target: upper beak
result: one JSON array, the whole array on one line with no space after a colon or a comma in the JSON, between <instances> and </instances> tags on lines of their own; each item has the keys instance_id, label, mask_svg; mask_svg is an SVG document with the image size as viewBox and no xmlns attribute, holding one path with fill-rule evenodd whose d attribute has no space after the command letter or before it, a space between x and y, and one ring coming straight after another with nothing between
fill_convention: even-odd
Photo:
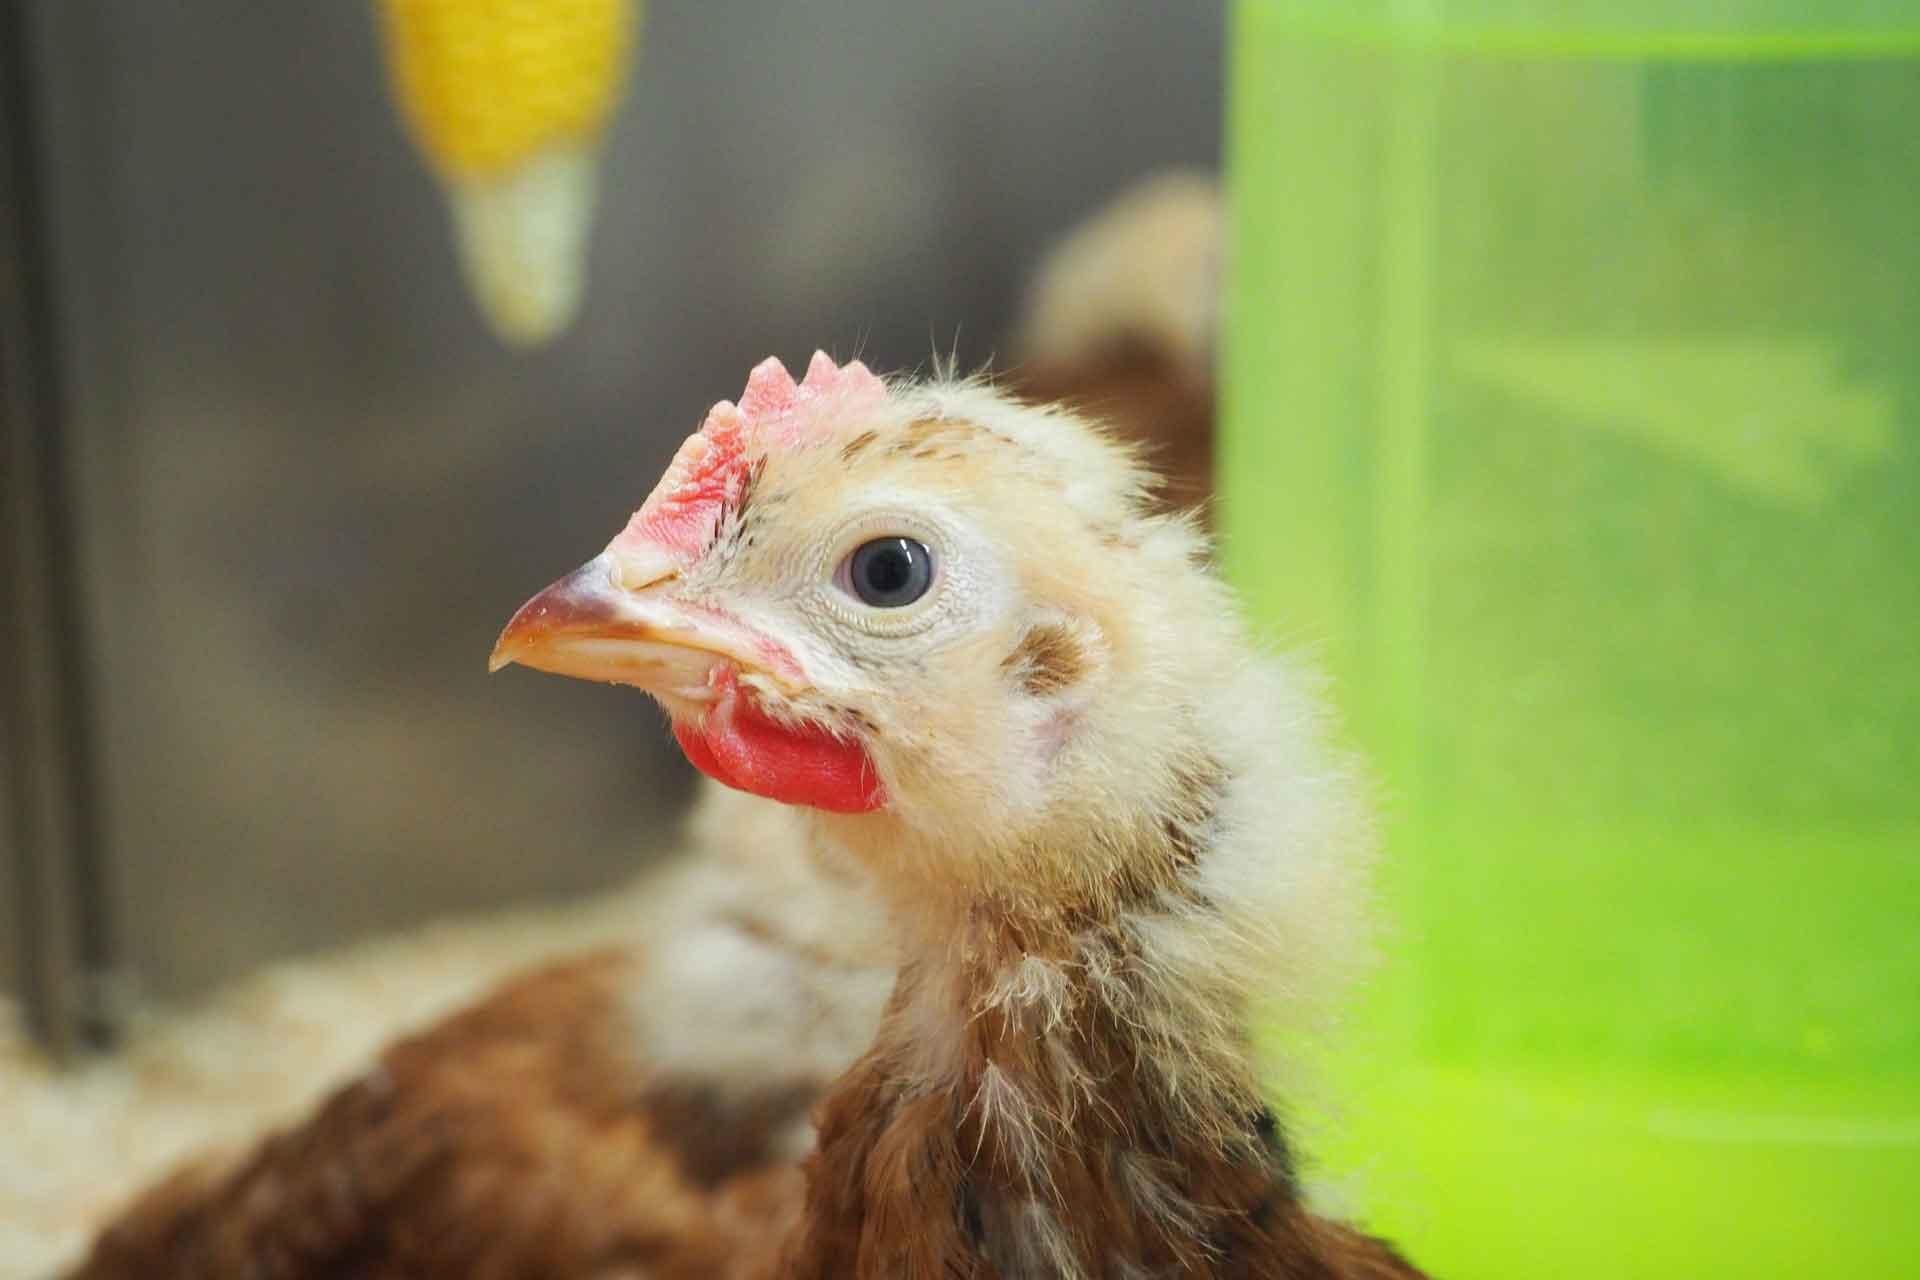
<instances>
[{"instance_id":1,"label":"upper beak","mask_svg":"<svg viewBox=\"0 0 1920 1280\"><path fill-rule=\"evenodd\" d=\"M713 701L708 675L723 661L774 678L791 690L797 683L790 673L784 676L768 660L767 646L747 628L713 611L691 609L673 593L676 575L669 565L637 564L609 550L537 593L513 615L491 651L489 671L515 663L561 675L638 686L674 708L687 709Z\"/></svg>"}]
</instances>

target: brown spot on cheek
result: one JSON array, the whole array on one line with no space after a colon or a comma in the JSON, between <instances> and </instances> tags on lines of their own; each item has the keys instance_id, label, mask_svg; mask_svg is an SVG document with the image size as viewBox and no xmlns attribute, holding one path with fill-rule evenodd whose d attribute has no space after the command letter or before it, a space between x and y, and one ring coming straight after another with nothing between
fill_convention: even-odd
<instances>
[{"instance_id":1,"label":"brown spot on cheek","mask_svg":"<svg viewBox=\"0 0 1920 1280\"><path fill-rule=\"evenodd\" d=\"M1068 627L1058 624L1040 624L1029 628L1002 664L1003 669L1016 676L1023 691L1037 697L1057 693L1079 682L1086 673L1088 664L1084 650L1079 640Z\"/></svg>"}]
</instances>

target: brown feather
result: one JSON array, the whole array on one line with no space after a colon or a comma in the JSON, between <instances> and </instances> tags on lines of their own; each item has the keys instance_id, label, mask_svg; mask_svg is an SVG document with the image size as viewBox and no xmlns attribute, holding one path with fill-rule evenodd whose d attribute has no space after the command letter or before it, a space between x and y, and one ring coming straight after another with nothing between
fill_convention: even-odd
<instances>
[{"instance_id":1,"label":"brown feather","mask_svg":"<svg viewBox=\"0 0 1920 1280\"><path fill-rule=\"evenodd\" d=\"M1212 382L1183 368L1166 352L1129 335L1117 335L1094 353L1069 360L1038 358L1015 371L1008 381L1010 389L1028 401L1069 407L1107 426L1118 438L1141 445L1162 482L1157 495L1164 510L1196 509L1208 520L1213 492L1215 401Z\"/></svg>"},{"instance_id":2,"label":"brown feather","mask_svg":"<svg viewBox=\"0 0 1920 1280\"><path fill-rule=\"evenodd\" d=\"M723 1113L715 1102L653 1081L642 1067L621 1001L632 960L612 951L565 963L512 982L462 1013L389 1049L375 1068L331 1095L309 1121L272 1138L231 1170L183 1173L156 1188L101 1237L76 1280L224 1277L506 1280L620 1274L690 1278L738 1274L753 1263L754 1242L790 1215L799 1181L775 1154L775 1139L810 1099L788 1090Z\"/></svg>"},{"instance_id":3,"label":"brown feather","mask_svg":"<svg viewBox=\"0 0 1920 1280\"><path fill-rule=\"evenodd\" d=\"M790 1241L780 1274L802 1280L920 1280L1115 1275L1124 1263L1136 1274L1246 1277L1250 1280L1410 1280L1421 1274L1379 1242L1309 1214L1301 1203L1288 1150L1270 1111L1252 1098L1225 1144L1169 1109L1163 1085L1144 1068L1133 1029L1116 1018L1113 1004L1086 992L1070 996L1064 1023L1044 1022L976 997L995 975L1036 956L1059 962L1068 973L1087 969L1089 918L1080 910L1036 918L1013 911L975 910L956 949L966 955L959 1006L980 1010L966 1023L961 1065L955 1080L930 1086L913 1080L905 1011L933 975L904 969L880 1040L830 1092L819 1110L819 1146L807 1163L808 1197L804 1222ZM1112 918L1091 925L1112 972L1138 974L1138 960ZM999 1100L1016 1096L1035 1127L994 1114ZM1184 865L1171 857L1150 862L1171 883Z\"/></svg>"}]
</instances>

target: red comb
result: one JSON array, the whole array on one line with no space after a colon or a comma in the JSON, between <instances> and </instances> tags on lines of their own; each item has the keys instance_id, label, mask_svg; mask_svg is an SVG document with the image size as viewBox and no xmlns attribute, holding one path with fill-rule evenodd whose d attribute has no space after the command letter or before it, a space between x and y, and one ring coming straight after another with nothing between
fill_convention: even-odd
<instances>
[{"instance_id":1,"label":"red comb","mask_svg":"<svg viewBox=\"0 0 1920 1280\"><path fill-rule=\"evenodd\" d=\"M713 406L699 432L684 441L658 485L613 544L643 543L664 549L683 565L698 557L711 542L725 508L738 500L746 485L753 455L799 444L826 431L825 408L839 409L874 402L885 396L885 385L858 360L839 367L823 352L816 352L798 385L778 358L769 358L753 368L737 404L724 400Z\"/></svg>"}]
</instances>

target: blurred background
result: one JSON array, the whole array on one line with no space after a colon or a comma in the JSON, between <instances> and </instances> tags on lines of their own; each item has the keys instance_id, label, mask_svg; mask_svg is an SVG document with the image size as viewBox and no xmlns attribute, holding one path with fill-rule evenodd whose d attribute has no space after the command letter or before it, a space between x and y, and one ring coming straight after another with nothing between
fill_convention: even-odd
<instances>
[{"instance_id":1,"label":"blurred background","mask_svg":"<svg viewBox=\"0 0 1920 1280\"><path fill-rule=\"evenodd\" d=\"M1213 166L1220 139L1221 15L1217 6L985 3L915 9L873 3L653 5L606 134L580 314L547 346L512 349L493 337L462 281L444 196L408 140L389 80L375 5L10 1L31 84L8 104L14 180L34 182L54 332L35 335L55 360L61 403L36 429L62 436L80 633L73 652L90 703L62 746L9 726L8 750L40 749L47 769L81 769L93 826L76 832L48 801L51 844L90 846L99 868L42 867L36 918L42 980L85 1002L87 965L103 963L150 995L183 996L268 959L458 910L600 887L635 870L671 830L690 774L644 699L484 672L491 639L520 600L604 543L709 406L770 352L800 367L815 346L886 369L922 366L936 350L971 366L1005 350L1023 286L1047 245L1137 175L1170 165ZM0 947L0 985L21 984L22 947Z\"/></svg>"},{"instance_id":2,"label":"blurred background","mask_svg":"<svg viewBox=\"0 0 1920 1280\"><path fill-rule=\"evenodd\" d=\"M1920 549L1920 0L1241 0L1233 5L655 5L604 108L596 199L566 165L477 200L430 83L391 75L374 5L2 1L0 339L8 450L6 945L0 977L55 1044L98 1040L128 1007L190 1000L265 963L504 904L587 898L668 848L690 777L648 705L571 682L483 676L487 645L521 599L602 544L706 408L767 353L802 362L814 346L885 369L1017 353L1023 293L1051 243L1145 173L1226 167L1230 251L1220 353L1220 556L1267 638L1325 664L1346 725L1382 780L1390 945L1336 1073L1344 1103L1312 1136L1321 1188L1441 1275L1908 1275L1920 1259ZM506 206L551 226L555 208L593 208L580 291L538 343L486 287L485 254L545 251L500 236ZM1151 297L1214 298L1167 283L1212 271L1153 229L1077 258L1062 328ZM1165 318L1204 371L1213 358L1209 307ZM1198 497L1212 454L1204 428L1171 456Z\"/></svg>"}]
</instances>

